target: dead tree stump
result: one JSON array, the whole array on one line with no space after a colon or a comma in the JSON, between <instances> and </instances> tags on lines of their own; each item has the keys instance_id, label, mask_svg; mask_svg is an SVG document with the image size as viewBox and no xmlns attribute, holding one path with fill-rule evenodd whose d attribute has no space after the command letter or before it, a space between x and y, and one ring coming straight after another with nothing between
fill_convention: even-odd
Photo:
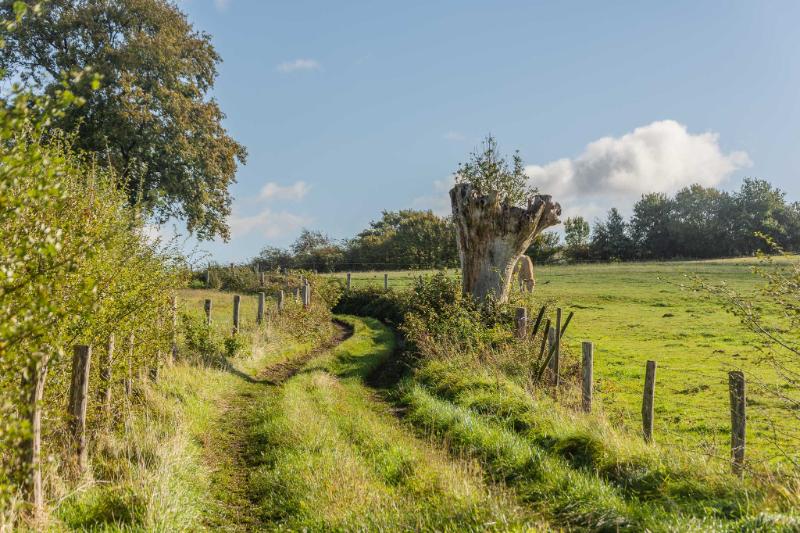
<instances>
[{"instance_id":1,"label":"dead tree stump","mask_svg":"<svg viewBox=\"0 0 800 533\"><path fill-rule=\"evenodd\" d=\"M536 195L525 209L502 202L496 192L480 196L471 184L456 184L450 192L453 217L457 230L458 246L462 269L462 289L465 294L470 294L480 302L492 297L502 303L507 301L511 286L513 270L518 259L530 245L535 237L545 229L559 223L561 208L550 196Z\"/></svg>"}]
</instances>

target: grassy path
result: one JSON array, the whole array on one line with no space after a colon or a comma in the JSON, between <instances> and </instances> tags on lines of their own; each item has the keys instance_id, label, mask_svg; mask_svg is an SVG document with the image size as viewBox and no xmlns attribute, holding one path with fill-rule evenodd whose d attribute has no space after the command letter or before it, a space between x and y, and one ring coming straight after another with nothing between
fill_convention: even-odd
<instances>
[{"instance_id":1,"label":"grassy path","mask_svg":"<svg viewBox=\"0 0 800 533\"><path fill-rule=\"evenodd\" d=\"M313 359L285 383L254 399L245 456L249 467L248 495L258 526L269 529L310 530L523 530L537 527L535 519L501 486L486 482L487 477L477 462L456 460L429 442L411 435L372 390L365 385L365 379L393 350L394 337L389 330L375 320L346 318L355 330L353 336L335 348Z\"/></svg>"}]
</instances>

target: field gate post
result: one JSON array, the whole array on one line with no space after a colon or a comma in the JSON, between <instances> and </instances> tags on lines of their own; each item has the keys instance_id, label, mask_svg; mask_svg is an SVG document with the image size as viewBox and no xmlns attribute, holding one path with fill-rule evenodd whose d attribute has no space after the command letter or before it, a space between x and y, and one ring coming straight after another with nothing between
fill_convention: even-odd
<instances>
[{"instance_id":1,"label":"field gate post","mask_svg":"<svg viewBox=\"0 0 800 533\"><path fill-rule=\"evenodd\" d=\"M731 424L731 438L732 472L738 477L742 478L745 458L746 430L746 385L744 375L742 371L729 371L728 376L730 400Z\"/></svg>"},{"instance_id":2,"label":"field gate post","mask_svg":"<svg viewBox=\"0 0 800 533\"><path fill-rule=\"evenodd\" d=\"M257 324L262 324L264 317L265 296L265 292L258 292L258 301L257 318L256 320Z\"/></svg>"},{"instance_id":3,"label":"field gate post","mask_svg":"<svg viewBox=\"0 0 800 533\"><path fill-rule=\"evenodd\" d=\"M524 307L517 307L515 313L515 337L518 339L524 339L526 335L527 325L527 309Z\"/></svg>"},{"instance_id":4,"label":"field gate post","mask_svg":"<svg viewBox=\"0 0 800 533\"><path fill-rule=\"evenodd\" d=\"M557 336L556 337L555 327L551 326L547 329L547 354L554 353L554 348ZM557 378L556 371L557 373L555 354L548 360L548 370L551 384L557 384Z\"/></svg>"},{"instance_id":5,"label":"field gate post","mask_svg":"<svg viewBox=\"0 0 800 533\"><path fill-rule=\"evenodd\" d=\"M238 294L233 296L233 334L239 333L240 317L240 304L241 298Z\"/></svg>"},{"instance_id":6,"label":"field gate post","mask_svg":"<svg viewBox=\"0 0 800 533\"><path fill-rule=\"evenodd\" d=\"M646 370L643 397L642 412L643 436L646 442L652 442L653 438L654 414L654 396L657 364L656 361L648 360L646 364Z\"/></svg>"},{"instance_id":7,"label":"field gate post","mask_svg":"<svg viewBox=\"0 0 800 533\"><path fill-rule=\"evenodd\" d=\"M585 340L582 344L582 405L583 411L587 413L591 412L592 407L593 393L593 343Z\"/></svg>"},{"instance_id":8,"label":"field gate post","mask_svg":"<svg viewBox=\"0 0 800 533\"><path fill-rule=\"evenodd\" d=\"M385 273L384 276L384 289L387 290L388 290L389 273Z\"/></svg>"},{"instance_id":9,"label":"field gate post","mask_svg":"<svg viewBox=\"0 0 800 533\"><path fill-rule=\"evenodd\" d=\"M68 411L70 417L69 422L69 427L77 458L78 471L81 475L85 471L87 460L86 433L86 418L88 399L88 392L91 352L91 347L87 345L76 345L73 352L72 371Z\"/></svg>"}]
</instances>

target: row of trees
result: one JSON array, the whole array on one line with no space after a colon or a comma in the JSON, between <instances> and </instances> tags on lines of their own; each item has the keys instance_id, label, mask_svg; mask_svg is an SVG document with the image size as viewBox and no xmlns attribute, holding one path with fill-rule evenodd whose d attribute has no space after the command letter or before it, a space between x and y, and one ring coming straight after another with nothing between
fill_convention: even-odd
<instances>
[{"instance_id":1,"label":"row of trees","mask_svg":"<svg viewBox=\"0 0 800 533\"><path fill-rule=\"evenodd\" d=\"M278 268L294 268L327 272L341 270L376 270L444 268L458 266L458 254L455 238L455 230L449 218L440 217L429 211L403 210L394 212L384 211L381 218L353 238L342 242L337 242L320 232L304 229L289 249L266 247L254 261L263 270L272 270Z\"/></svg>"},{"instance_id":2,"label":"row of trees","mask_svg":"<svg viewBox=\"0 0 800 533\"><path fill-rule=\"evenodd\" d=\"M582 216L565 219L563 243L558 233L546 232L538 236L526 253L538 263L561 259L569 261L593 261L723 257L749 255L764 247L759 234L766 235L785 250L800 250L800 202L787 202L784 192L763 180L746 178L738 191L730 192L694 185L681 190L673 196L657 193L646 194L635 204L631 218L627 221L615 207L610 210L605 219L594 222L593 227ZM381 218L353 238L338 242L320 232L305 229L289 249L266 247L254 261L261 269L292 268L321 271L358 270L427 269L457 267L459 262L454 225L449 217L440 217L429 211L402 210L392 212L384 211Z\"/></svg>"},{"instance_id":3,"label":"row of trees","mask_svg":"<svg viewBox=\"0 0 800 533\"><path fill-rule=\"evenodd\" d=\"M596 221L591 231L588 222L580 216L565 220L565 245L562 252L566 258L574 260L617 260L695 258L709 258L750 255L765 246L759 234L766 235L785 250L800 250L800 202L787 202L784 192L763 180L746 178L738 191L730 192L694 185L682 189L673 196L657 193L646 194L634 205L632 217L627 222L616 208L611 209L604 220Z\"/></svg>"}]
</instances>

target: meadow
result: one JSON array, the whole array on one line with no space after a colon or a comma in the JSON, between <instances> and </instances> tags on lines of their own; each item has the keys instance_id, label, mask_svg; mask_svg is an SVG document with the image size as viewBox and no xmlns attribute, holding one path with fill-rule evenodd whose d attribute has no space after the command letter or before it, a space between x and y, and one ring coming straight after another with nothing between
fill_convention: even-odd
<instances>
[{"instance_id":1,"label":"meadow","mask_svg":"<svg viewBox=\"0 0 800 533\"><path fill-rule=\"evenodd\" d=\"M758 299L758 290L763 282L751 271L758 263L754 258L728 260L539 266L536 270L537 284L530 307L535 310L544 303L576 313L564 339L566 355L577 361L583 340L593 341L595 348L595 397L598 407L606 417L634 431L640 431L642 392L646 360L654 360L658 363L656 393L654 438L663 445L675 445L708 457L727 459L730 445L730 416L727 370L743 369L750 384L748 395L748 460L757 462L773 460L781 455L779 447L800 437L800 429L772 399L760 394L756 381L770 382L774 378L770 367L760 362L759 341L714 299L694 289L694 280L699 277L715 284L723 283L743 294ZM416 277L426 272L389 272L389 286L397 291L410 287ZM381 286L384 280L381 272L353 272L351 286ZM345 274L334 274L344 281Z\"/></svg>"}]
</instances>

